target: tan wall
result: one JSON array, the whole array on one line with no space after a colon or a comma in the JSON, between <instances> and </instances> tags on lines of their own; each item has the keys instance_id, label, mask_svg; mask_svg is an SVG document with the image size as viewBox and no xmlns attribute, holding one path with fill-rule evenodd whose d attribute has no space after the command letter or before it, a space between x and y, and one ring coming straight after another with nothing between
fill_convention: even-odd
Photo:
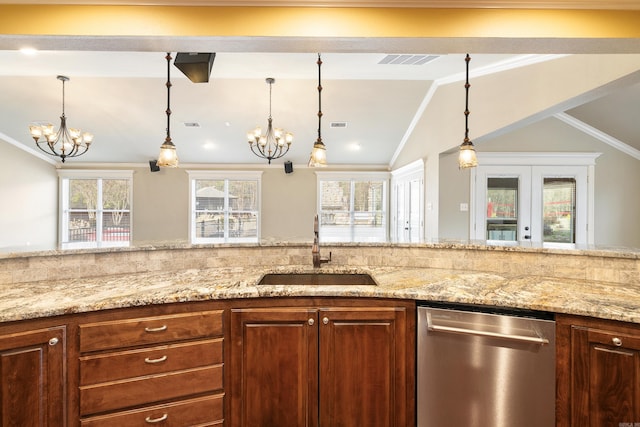
<instances>
[{"instance_id":1,"label":"tan wall","mask_svg":"<svg viewBox=\"0 0 640 427\"><path fill-rule=\"evenodd\" d=\"M0 170L0 235L0 252L9 252L19 248L23 250L48 250L56 248L58 225L57 221L58 195L58 182L56 170L52 165L12 145L0 140L0 156L2 163Z\"/></svg>"}]
</instances>

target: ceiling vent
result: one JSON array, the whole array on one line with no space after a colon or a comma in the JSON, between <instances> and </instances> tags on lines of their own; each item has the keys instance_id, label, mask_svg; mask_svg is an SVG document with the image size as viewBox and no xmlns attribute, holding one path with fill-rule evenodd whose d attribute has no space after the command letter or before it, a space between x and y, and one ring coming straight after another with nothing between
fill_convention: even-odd
<instances>
[{"instance_id":1,"label":"ceiling vent","mask_svg":"<svg viewBox=\"0 0 640 427\"><path fill-rule=\"evenodd\" d=\"M408 65L423 65L428 63L438 58L438 55L420 55L398 54L388 54L377 64Z\"/></svg>"},{"instance_id":2,"label":"ceiling vent","mask_svg":"<svg viewBox=\"0 0 640 427\"><path fill-rule=\"evenodd\" d=\"M347 126L347 122L331 122L330 124L330 128L346 128Z\"/></svg>"},{"instance_id":3,"label":"ceiling vent","mask_svg":"<svg viewBox=\"0 0 640 427\"><path fill-rule=\"evenodd\" d=\"M200 127L200 124L197 122L184 122L184 126L187 127L195 128Z\"/></svg>"},{"instance_id":4,"label":"ceiling vent","mask_svg":"<svg viewBox=\"0 0 640 427\"><path fill-rule=\"evenodd\" d=\"M208 82L213 63L216 55L216 53L177 53L174 65L188 77L192 82L197 83Z\"/></svg>"}]
</instances>

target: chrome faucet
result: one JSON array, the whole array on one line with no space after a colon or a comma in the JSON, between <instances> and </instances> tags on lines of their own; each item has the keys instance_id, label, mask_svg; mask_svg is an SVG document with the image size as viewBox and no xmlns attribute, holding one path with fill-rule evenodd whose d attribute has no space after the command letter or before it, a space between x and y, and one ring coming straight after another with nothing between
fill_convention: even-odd
<instances>
[{"instance_id":1,"label":"chrome faucet","mask_svg":"<svg viewBox=\"0 0 640 427\"><path fill-rule=\"evenodd\" d=\"M320 268L323 263L327 263L331 261L331 252L329 252L329 258L323 259L320 254L319 243L319 228L318 215L315 215L314 220L314 239L312 248L313 266L315 268Z\"/></svg>"}]
</instances>

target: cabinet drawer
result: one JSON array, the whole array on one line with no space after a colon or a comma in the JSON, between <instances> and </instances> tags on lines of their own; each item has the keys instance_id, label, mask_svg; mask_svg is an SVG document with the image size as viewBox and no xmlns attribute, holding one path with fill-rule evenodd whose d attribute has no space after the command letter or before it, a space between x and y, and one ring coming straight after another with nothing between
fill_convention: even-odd
<instances>
[{"instance_id":1,"label":"cabinet drawer","mask_svg":"<svg viewBox=\"0 0 640 427\"><path fill-rule=\"evenodd\" d=\"M81 427L148 427L154 425L165 427L200 426L223 425L223 407L224 395L208 396L134 410L120 412L103 416L94 417L81 420Z\"/></svg>"},{"instance_id":2,"label":"cabinet drawer","mask_svg":"<svg viewBox=\"0 0 640 427\"><path fill-rule=\"evenodd\" d=\"M640 336L636 335L630 335L626 333L620 333L612 331L589 329L588 334L589 342L601 344L613 347L618 347L635 350L640 350Z\"/></svg>"},{"instance_id":3,"label":"cabinet drawer","mask_svg":"<svg viewBox=\"0 0 640 427\"><path fill-rule=\"evenodd\" d=\"M181 397L200 393L213 392L222 390L223 384L223 365L219 365L203 367L162 374L135 378L130 379L80 387L80 413L84 415L132 407Z\"/></svg>"},{"instance_id":4,"label":"cabinet drawer","mask_svg":"<svg viewBox=\"0 0 640 427\"><path fill-rule=\"evenodd\" d=\"M80 325L80 352L88 352L125 347L161 343L187 339L202 338L222 335L223 329L223 310L161 316L91 323Z\"/></svg>"},{"instance_id":5,"label":"cabinet drawer","mask_svg":"<svg viewBox=\"0 0 640 427\"><path fill-rule=\"evenodd\" d=\"M207 340L173 344L124 351L105 353L80 357L80 385L87 385L110 381L115 381L130 378L219 364L223 362L223 342L221 338Z\"/></svg>"}]
</instances>

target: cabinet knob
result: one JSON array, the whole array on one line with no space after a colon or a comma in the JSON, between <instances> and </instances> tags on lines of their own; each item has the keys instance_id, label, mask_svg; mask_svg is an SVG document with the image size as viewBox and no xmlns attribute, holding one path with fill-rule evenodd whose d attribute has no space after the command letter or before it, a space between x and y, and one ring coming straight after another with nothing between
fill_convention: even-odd
<instances>
[{"instance_id":1,"label":"cabinet knob","mask_svg":"<svg viewBox=\"0 0 640 427\"><path fill-rule=\"evenodd\" d=\"M311 326L315 325L313 324L315 323L313 318L311 318L308 320L308 324Z\"/></svg>"},{"instance_id":2,"label":"cabinet knob","mask_svg":"<svg viewBox=\"0 0 640 427\"><path fill-rule=\"evenodd\" d=\"M55 337L53 338L51 338L48 342L49 345L52 346L56 346L59 341L59 339Z\"/></svg>"},{"instance_id":3,"label":"cabinet knob","mask_svg":"<svg viewBox=\"0 0 640 427\"><path fill-rule=\"evenodd\" d=\"M323 324L327 325L329 323L329 319L326 317L325 316L322 320Z\"/></svg>"},{"instance_id":4,"label":"cabinet knob","mask_svg":"<svg viewBox=\"0 0 640 427\"><path fill-rule=\"evenodd\" d=\"M616 337L612 338L613 345L620 347L621 345L622 347L622 340L620 338Z\"/></svg>"}]
</instances>

